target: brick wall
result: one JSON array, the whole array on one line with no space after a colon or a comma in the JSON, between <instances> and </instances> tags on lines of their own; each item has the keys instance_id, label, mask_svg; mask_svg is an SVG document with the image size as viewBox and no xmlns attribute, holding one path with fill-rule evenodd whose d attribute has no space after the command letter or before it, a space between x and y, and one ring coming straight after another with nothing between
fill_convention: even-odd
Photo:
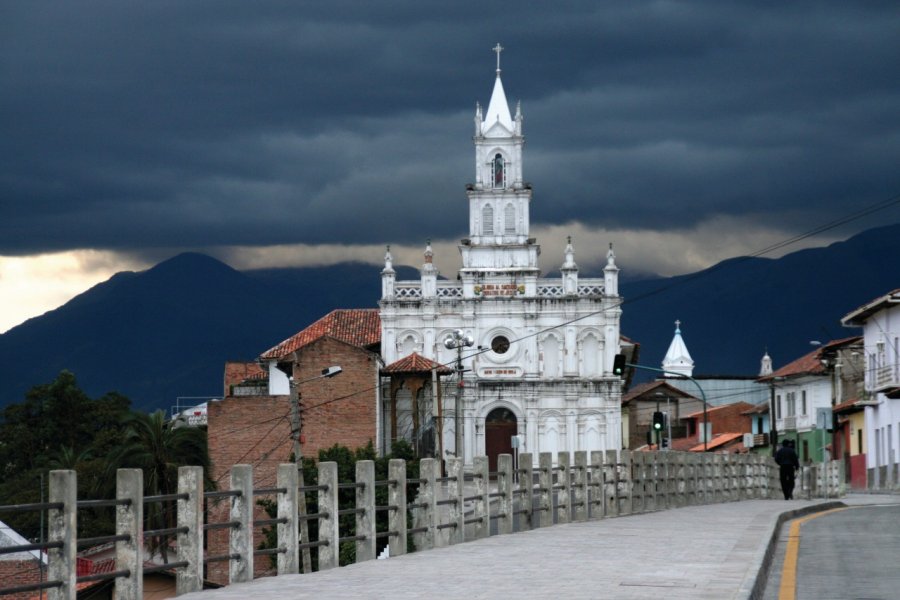
<instances>
[{"instance_id":1,"label":"brick wall","mask_svg":"<svg viewBox=\"0 0 900 600\"><path fill-rule=\"evenodd\" d=\"M230 386L238 384L251 377L264 374L265 372L257 362L229 361L225 363L224 376L224 387L223 396L230 396Z\"/></svg>"},{"instance_id":2,"label":"brick wall","mask_svg":"<svg viewBox=\"0 0 900 600\"><path fill-rule=\"evenodd\" d=\"M5 560L0 560L0 588L5 588L37 583L41 580L41 574L39 570L39 564L36 559L24 560L10 560L8 554ZM40 592L33 591L1 596L4 600L24 600L37 597ZM46 571L43 577L46 580Z\"/></svg>"},{"instance_id":3,"label":"brick wall","mask_svg":"<svg viewBox=\"0 0 900 600\"><path fill-rule=\"evenodd\" d=\"M302 407L302 456L316 457L319 450L339 444L354 448L376 441L376 385L379 365L375 354L355 346L327 337L322 337L297 351L294 377L298 384ZM289 462L292 451L290 398L286 396L252 396L248 397L230 397L208 404L208 439L213 479L217 481L220 489L227 489L231 467L235 464L249 464L254 466L254 487L271 487L275 484L278 464ZM212 530L207 534L208 556L228 554L228 530ZM228 562L224 561L208 564L207 579L224 585L228 580ZM229 521L229 502L222 501L207 507L207 522ZM255 558L256 577L272 573L268 556ZM340 365L344 372L332 378L307 380L319 376L324 367ZM267 518L261 508L256 508L255 519ZM258 529L254 539L260 540Z\"/></svg>"}]
</instances>

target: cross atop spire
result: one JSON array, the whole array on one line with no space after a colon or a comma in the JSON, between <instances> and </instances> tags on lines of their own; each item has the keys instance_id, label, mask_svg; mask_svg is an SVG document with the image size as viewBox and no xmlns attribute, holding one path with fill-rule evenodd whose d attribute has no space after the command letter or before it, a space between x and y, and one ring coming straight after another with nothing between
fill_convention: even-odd
<instances>
[{"instance_id":1,"label":"cross atop spire","mask_svg":"<svg viewBox=\"0 0 900 600\"><path fill-rule=\"evenodd\" d=\"M500 66L500 54L504 49L498 42L496 46L492 49L497 55L497 66L496 70L498 77L501 71Z\"/></svg>"},{"instance_id":2,"label":"cross atop spire","mask_svg":"<svg viewBox=\"0 0 900 600\"><path fill-rule=\"evenodd\" d=\"M676 333L680 333L680 320L676 320L675 322L676 328Z\"/></svg>"}]
</instances>

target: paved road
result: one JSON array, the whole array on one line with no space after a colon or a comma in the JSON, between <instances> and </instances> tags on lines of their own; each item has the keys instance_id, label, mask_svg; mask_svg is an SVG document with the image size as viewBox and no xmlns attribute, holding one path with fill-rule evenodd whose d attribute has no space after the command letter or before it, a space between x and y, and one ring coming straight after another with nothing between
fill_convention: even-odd
<instances>
[{"instance_id":1,"label":"paved road","mask_svg":"<svg viewBox=\"0 0 900 600\"><path fill-rule=\"evenodd\" d=\"M779 517L783 512L824 504L820 501L755 500L667 510L653 513L563 525L490 538L379 561L372 561L308 575L282 576L181 596L186 600L260 599L273 597L358 599L373 598L495 598L499 597L536 598L697 599L749 598ZM867 496L856 502L877 503L879 497Z\"/></svg>"},{"instance_id":2,"label":"paved road","mask_svg":"<svg viewBox=\"0 0 900 600\"><path fill-rule=\"evenodd\" d=\"M900 504L896 503L900 497L880 498L889 504L859 506L856 496L846 500L850 507L845 510L820 514L812 518L801 519L796 532L800 539L793 540L798 552L795 566L791 560L785 561L786 549L792 541L790 535L793 520L783 526L764 598L770 600L844 599L848 598L871 599L892 599L900 597L900 573L897 569L897 561L900 554ZM796 586L782 586L782 577L789 581L792 570L796 576Z\"/></svg>"}]
</instances>

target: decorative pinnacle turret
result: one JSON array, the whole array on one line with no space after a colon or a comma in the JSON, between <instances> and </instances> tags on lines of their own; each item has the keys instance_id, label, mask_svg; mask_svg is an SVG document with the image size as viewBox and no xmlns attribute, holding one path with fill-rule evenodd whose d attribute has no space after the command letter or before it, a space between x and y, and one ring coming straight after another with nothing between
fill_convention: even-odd
<instances>
[{"instance_id":1,"label":"decorative pinnacle turret","mask_svg":"<svg viewBox=\"0 0 900 600\"><path fill-rule=\"evenodd\" d=\"M433 261L433 253L430 238L426 242L426 248L424 254L425 262L430 265Z\"/></svg>"},{"instance_id":2,"label":"decorative pinnacle turret","mask_svg":"<svg viewBox=\"0 0 900 600\"><path fill-rule=\"evenodd\" d=\"M609 243L609 249L607 253L607 262L609 267L615 267L615 254L613 248L613 243Z\"/></svg>"},{"instance_id":3,"label":"decorative pinnacle turret","mask_svg":"<svg viewBox=\"0 0 900 600\"><path fill-rule=\"evenodd\" d=\"M384 257L385 265L384 271L388 272L392 271L392 256L390 250L390 245L386 245L386 252Z\"/></svg>"}]
</instances>

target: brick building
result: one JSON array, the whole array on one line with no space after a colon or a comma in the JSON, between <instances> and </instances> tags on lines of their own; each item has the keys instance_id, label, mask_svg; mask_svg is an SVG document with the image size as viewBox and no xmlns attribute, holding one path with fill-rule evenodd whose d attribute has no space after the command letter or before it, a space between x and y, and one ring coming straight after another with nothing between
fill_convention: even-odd
<instances>
[{"instance_id":1,"label":"brick building","mask_svg":"<svg viewBox=\"0 0 900 600\"><path fill-rule=\"evenodd\" d=\"M339 444L354 448L379 443L378 417L380 359L376 351L380 340L380 323L377 310L371 309L335 310L262 354L256 368L232 362L228 363L225 377L226 397L208 404L208 441L213 478L221 488L228 485L231 467L236 464L253 465L255 486L270 487L275 484L278 464L290 462L293 450L291 384L296 394L301 416L301 456L316 457L320 450ZM227 554L228 532L223 530L209 531L210 555ZM218 583L228 583L227 562L209 564L207 578ZM228 502L219 502L208 507L208 522L228 521ZM265 575L271 568L268 559L255 560L256 576ZM343 369L337 377L321 378L322 369L335 364ZM265 518L260 507L256 518ZM247 395L248 390L256 391L256 395Z\"/></svg>"}]
</instances>

